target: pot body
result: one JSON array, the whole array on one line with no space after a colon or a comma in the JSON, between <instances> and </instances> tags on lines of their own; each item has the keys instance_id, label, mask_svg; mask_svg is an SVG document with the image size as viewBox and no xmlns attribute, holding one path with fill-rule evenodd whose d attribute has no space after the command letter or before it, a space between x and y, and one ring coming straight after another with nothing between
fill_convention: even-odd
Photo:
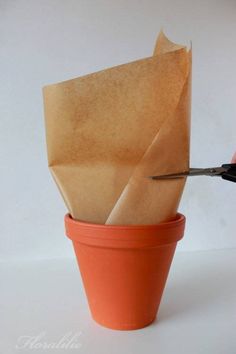
<instances>
[{"instance_id":1,"label":"pot body","mask_svg":"<svg viewBox=\"0 0 236 354\"><path fill-rule=\"evenodd\" d=\"M133 225L123 226L90 224L74 220L67 214L65 218L66 233L73 243L91 313L95 321L106 327L122 330L130 330L145 327L155 319L161 299L176 246L178 240L182 238L184 233L185 217L178 213L174 219L157 225Z\"/></svg>"}]
</instances>

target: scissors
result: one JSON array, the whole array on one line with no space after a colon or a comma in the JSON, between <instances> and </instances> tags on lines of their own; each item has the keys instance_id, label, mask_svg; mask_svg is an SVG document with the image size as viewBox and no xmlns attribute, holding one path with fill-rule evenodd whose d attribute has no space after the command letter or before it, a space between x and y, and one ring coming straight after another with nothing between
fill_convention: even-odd
<instances>
[{"instance_id":1,"label":"scissors","mask_svg":"<svg viewBox=\"0 0 236 354\"><path fill-rule=\"evenodd\" d=\"M204 168L191 168L187 171L176 173L164 175L150 176L148 177L154 180L169 179L173 179L186 177L191 176L211 176L216 177L214 176L221 177L221 178L232 182L236 182L236 163L232 163L234 164L224 164L220 167Z\"/></svg>"}]
</instances>

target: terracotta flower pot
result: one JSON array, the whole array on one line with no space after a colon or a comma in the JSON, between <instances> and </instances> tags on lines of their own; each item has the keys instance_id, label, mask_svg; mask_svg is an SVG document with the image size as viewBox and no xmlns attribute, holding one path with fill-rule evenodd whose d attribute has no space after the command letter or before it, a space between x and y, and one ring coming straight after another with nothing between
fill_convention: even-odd
<instances>
[{"instance_id":1,"label":"terracotta flower pot","mask_svg":"<svg viewBox=\"0 0 236 354\"><path fill-rule=\"evenodd\" d=\"M101 225L86 223L74 220L69 215L65 216L66 235L72 240L92 316L96 322L106 327L122 330L130 330L145 327L155 319L177 243L183 237L185 224L185 217L178 213L174 219L157 225L118 226L114 225Z\"/></svg>"}]
</instances>

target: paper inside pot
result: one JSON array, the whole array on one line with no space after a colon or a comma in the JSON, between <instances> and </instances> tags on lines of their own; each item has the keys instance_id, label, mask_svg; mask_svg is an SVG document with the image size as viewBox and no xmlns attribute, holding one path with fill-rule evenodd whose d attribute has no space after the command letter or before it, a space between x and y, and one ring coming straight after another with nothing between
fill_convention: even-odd
<instances>
[{"instance_id":1,"label":"paper inside pot","mask_svg":"<svg viewBox=\"0 0 236 354\"><path fill-rule=\"evenodd\" d=\"M176 214L186 179L154 181L146 177L151 175L176 172L188 169L189 165L190 105L191 77L191 49L170 42L161 31L158 37L153 56L59 83L47 86L43 88L48 156L49 167L72 217L82 221L105 224L154 224L170 218Z\"/></svg>"}]
</instances>

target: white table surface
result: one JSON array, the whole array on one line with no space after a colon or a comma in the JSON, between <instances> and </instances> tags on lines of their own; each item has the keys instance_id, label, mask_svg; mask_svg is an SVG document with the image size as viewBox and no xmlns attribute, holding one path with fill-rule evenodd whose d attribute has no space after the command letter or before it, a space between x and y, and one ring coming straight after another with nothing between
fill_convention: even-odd
<instances>
[{"instance_id":1,"label":"white table surface","mask_svg":"<svg viewBox=\"0 0 236 354\"><path fill-rule=\"evenodd\" d=\"M161 304L157 320L150 326L140 330L126 332L110 330L97 325L90 317L77 266L75 259L62 259L5 263L1 263L1 291L0 295L1 307L0 321L2 322L0 334L1 338L1 353L7 354L18 353L47 353L116 354L137 354L141 353L172 354L184 353L199 354L236 354L236 250L213 251L176 253ZM51 346L54 342L60 348L42 349L43 345Z\"/></svg>"}]
</instances>

